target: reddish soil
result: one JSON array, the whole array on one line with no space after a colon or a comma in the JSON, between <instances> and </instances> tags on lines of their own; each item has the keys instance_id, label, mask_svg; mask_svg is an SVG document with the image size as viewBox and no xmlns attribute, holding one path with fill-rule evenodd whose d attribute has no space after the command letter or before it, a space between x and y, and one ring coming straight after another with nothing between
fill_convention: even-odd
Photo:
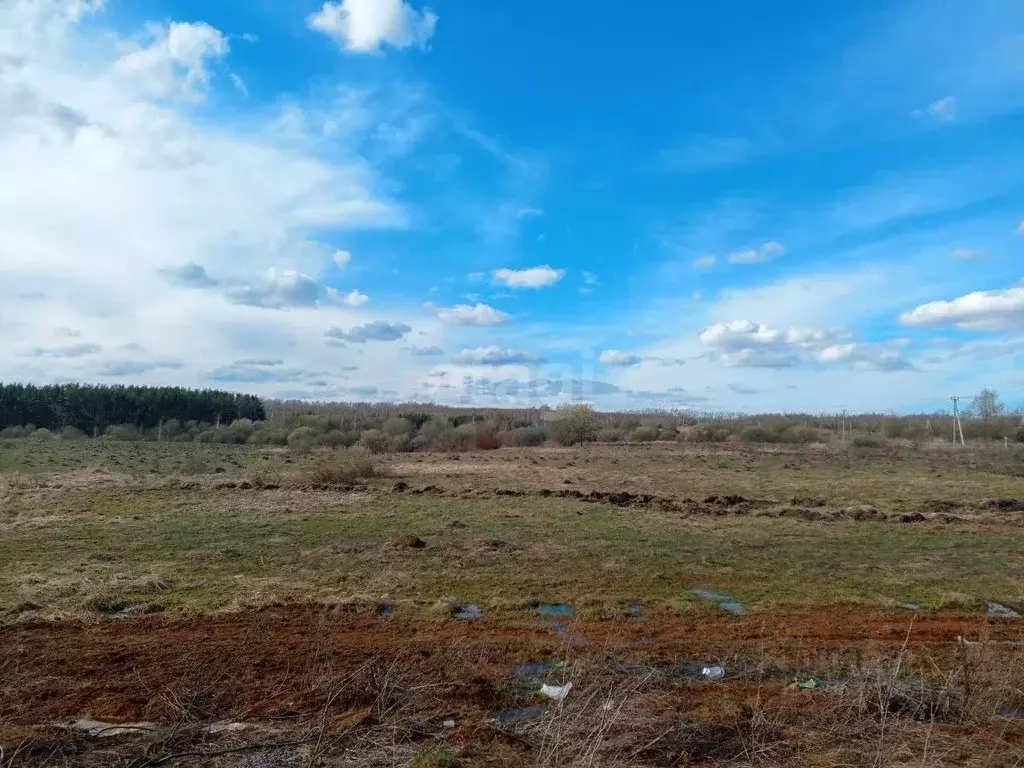
<instances>
[{"instance_id":1,"label":"reddish soil","mask_svg":"<svg viewBox=\"0 0 1024 768\"><path fill-rule=\"evenodd\" d=\"M279 606L257 611L186 618L154 616L89 623L46 623L0 627L0 722L32 724L89 715L97 719L166 721L177 716L186 700L204 718L256 719L316 714L328 694L348 678L372 676L370 668L397 668L410 686L431 685L431 707L438 711L483 710L505 706L499 686L510 679L511 664L547 658L569 658L586 663L605 663L611 659L666 667L681 659L716 659L726 664L738 691L754 679L743 671L774 666L781 684L788 670L890 656L906 644L906 661L954 657L958 636L1015 639L1010 624L941 613L876 612L854 607L741 616L667 617L570 623L569 634L589 641L584 645L567 645L564 637L536 625L504 626L489 621L418 621L339 612L317 606ZM370 705L375 694L368 682L357 687L342 703L351 708ZM637 636L650 639L638 645Z\"/></svg>"}]
</instances>

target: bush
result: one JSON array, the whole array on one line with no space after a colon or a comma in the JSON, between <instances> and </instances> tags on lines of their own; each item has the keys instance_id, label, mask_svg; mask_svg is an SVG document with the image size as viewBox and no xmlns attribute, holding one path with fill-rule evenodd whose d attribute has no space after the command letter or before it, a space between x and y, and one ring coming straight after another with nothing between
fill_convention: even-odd
<instances>
[{"instance_id":1,"label":"bush","mask_svg":"<svg viewBox=\"0 0 1024 768\"><path fill-rule=\"evenodd\" d=\"M288 444L289 433L287 429L262 427L254 430L247 443L251 445L273 445L284 446Z\"/></svg>"},{"instance_id":2,"label":"bush","mask_svg":"<svg viewBox=\"0 0 1024 768\"><path fill-rule=\"evenodd\" d=\"M496 450L502 447L501 441L497 436L488 434L478 434L475 438L475 447L479 450Z\"/></svg>"},{"instance_id":3,"label":"bush","mask_svg":"<svg viewBox=\"0 0 1024 768\"><path fill-rule=\"evenodd\" d=\"M806 444L822 442L822 436L820 431L811 427L797 426L786 429L781 435L782 441L800 444Z\"/></svg>"},{"instance_id":4,"label":"bush","mask_svg":"<svg viewBox=\"0 0 1024 768\"><path fill-rule=\"evenodd\" d=\"M358 445L375 454L379 454L386 453L389 449L389 436L380 430L374 429L363 431L358 440Z\"/></svg>"},{"instance_id":5,"label":"bush","mask_svg":"<svg viewBox=\"0 0 1024 768\"><path fill-rule=\"evenodd\" d=\"M414 430L413 424L405 418L395 417L388 418L382 425L380 430L390 437L397 437L410 435Z\"/></svg>"},{"instance_id":6,"label":"bush","mask_svg":"<svg viewBox=\"0 0 1024 768\"><path fill-rule=\"evenodd\" d=\"M587 405L565 405L559 407L556 412L556 418L550 423L549 432L556 442L569 446L595 441L598 433L598 421L592 408Z\"/></svg>"},{"instance_id":7,"label":"bush","mask_svg":"<svg viewBox=\"0 0 1024 768\"><path fill-rule=\"evenodd\" d=\"M655 441L658 437L658 431L655 427L647 426L638 426L631 433L631 440L638 442L646 442Z\"/></svg>"},{"instance_id":8,"label":"bush","mask_svg":"<svg viewBox=\"0 0 1024 768\"><path fill-rule=\"evenodd\" d=\"M614 443L622 441L626 435L625 431L619 428L611 427L607 427L602 429L598 432L597 439L598 442Z\"/></svg>"},{"instance_id":9,"label":"bush","mask_svg":"<svg viewBox=\"0 0 1024 768\"><path fill-rule=\"evenodd\" d=\"M53 440L57 437L48 428L39 428L32 433L31 438L39 440Z\"/></svg>"},{"instance_id":10,"label":"bush","mask_svg":"<svg viewBox=\"0 0 1024 768\"><path fill-rule=\"evenodd\" d=\"M750 443L755 443L776 442L778 438L777 433L760 426L747 426L742 429L740 433L740 438L743 442Z\"/></svg>"},{"instance_id":11,"label":"bush","mask_svg":"<svg viewBox=\"0 0 1024 768\"><path fill-rule=\"evenodd\" d=\"M66 426L61 430L60 435L61 439L69 440L85 439L85 433L81 430L73 426Z\"/></svg>"},{"instance_id":12,"label":"bush","mask_svg":"<svg viewBox=\"0 0 1024 768\"><path fill-rule=\"evenodd\" d=\"M513 429L501 434L502 445L529 447L534 447L542 445L546 442L547 436L544 430L539 427L527 426Z\"/></svg>"},{"instance_id":13,"label":"bush","mask_svg":"<svg viewBox=\"0 0 1024 768\"><path fill-rule=\"evenodd\" d=\"M31 433L30 428L25 426L11 426L3 429L0 433L0 438L13 439L18 439L28 437Z\"/></svg>"},{"instance_id":14,"label":"bush","mask_svg":"<svg viewBox=\"0 0 1024 768\"><path fill-rule=\"evenodd\" d=\"M724 426L709 422L702 422L691 428L687 428L681 435L684 439L698 443L715 443L726 442L731 435L731 431Z\"/></svg>"},{"instance_id":15,"label":"bush","mask_svg":"<svg viewBox=\"0 0 1024 768\"><path fill-rule=\"evenodd\" d=\"M288 435L286 441L289 446L293 446L305 443L312 443L316 436L316 432L312 427L306 426L300 426L291 431Z\"/></svg>"},{"instance_id":16,"label":"bush","mask_svg":"<svg viewBox=\"0 0 1024 768\"><path fill-rule=\"evenodd\" d=\"M104 437L109 439L127 441L132 441L140 439L139 433L135 425L112 425L107 427L104 432Z\"/></svg>"},{"instance_id":17,"label":"bush","mask_svg":"<svg viewBox=\"0 0 1024 768\"><path fill-rule=\"evenodd\" d=\"M350 485L361 479L366 479L383 476L385 474L375 462L371 454L367 449L356 446L330 455L319 458L314 464L310 472L310 481L317 486L328 486Z\"/></svg>"},{"instance_id":18,"label":"bush","mask_svg":"<svg viewBox=\"0 0 1024 768\"><path fill-rule=\"evenodd\" d=\"M881 446L881 441L877 438L870 435L863 434L853 435L851 442L853 446L861 448L877 448Z\"/></svg>"},{"instance_id":19,"label":"bush","mask_svg":"<svg viewBox=\"0 0 1024 768\"><path fill-rule=\"evenodd\" d=\"M1024 426L1022 426L1017 428L1014 437L1015 441L1020 443L1024 443Z\"/></svg>"},{"instance_id":20,"label":"bush","mask_svg":"<svg viewBox=\"0 0 1024 768\"><path fill-rule=\"evenodd\" d=\"M332 447L349 447L356 444L360 435L352 432L346 432L336 429L332 429L323 435L320 439L321 445Z\"/></svg>"}]
</instances>

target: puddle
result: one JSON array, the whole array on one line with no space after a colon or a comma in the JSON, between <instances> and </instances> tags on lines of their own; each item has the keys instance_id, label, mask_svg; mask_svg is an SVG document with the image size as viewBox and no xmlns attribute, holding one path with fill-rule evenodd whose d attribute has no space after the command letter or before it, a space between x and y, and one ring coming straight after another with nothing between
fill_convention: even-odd
<instances>
[{"instance_id":1,"label":"puddle","mask_svg":"<svg viewBox=\"0 0 1024 768\"><path fill-rule=\"evenodd\" d=\"M388 603L381 603L376 606L375 611L377 615L382 616L392 616L394 613L394 606Z\"/></svg>"},{"instance_id":2,"label":"puddle","mask_svg":"<svg viewBox=\"0 0 1024 768\"><path fill-rule=\"evenodd\" d=\"M482 618L483 612L479 606L475 604L467 604L469 605L460 606L454 615L456 619L471 620Z\"/></svg>"},{"instance_id":3,"label":"puddle","mask_svg":"<svg viewBox=\"0 0 1024 768\"><path fill-rule=\"evenodd\" d=\"M542 603L537 606L537 611L543 616L569 616L574 615L575 611L574 607L568 604L560 603Z\"/></svg>"},{"instance_id":4,"label":"puddle","mask_svg":"<svg viewBox=\"0 0 1024 768\"><path fill-rule=\"evenodd\" d=\"M992 617L1013 618L1020 618L1020 614L1015 610L1007 606L993 602L988 602L987 607L987 614Z\"/></svg>"},{"instance_id":5,"label":"puddle","mask_svg":"<svg viewBox=\"0 0 1024 768\"><path fill-rule=\"evenodd\" d=\"M490 722L500 725L509 725L523 720L538 718L544 716L545 710L541 707L528 707L524 708L499 710L492 718Z\"/></svg>"},{"instance_id":6,"label":"puddle","mask_svg":"<svg viewBox=\"0 0 1024 768\"><path fill-rule=\"evenodd\" d=\"M700 590L694 590L692 593L706 600L717 603L720 608L732 614L745 614L746 610L743 603L728 595L723 594L710 590L702 589Z\"/></svg>"},{"instance_id":7,"label":"puddle","mask_svg":"<svg viewBox=\"0 0 1024 768\"><path fill-rule=\"evenodd\" d=\"M631 618L640 618L644 616L644 608L642 603L637 601L629 603L626 610L627 616Z\"/></svg>"}]
</instances>

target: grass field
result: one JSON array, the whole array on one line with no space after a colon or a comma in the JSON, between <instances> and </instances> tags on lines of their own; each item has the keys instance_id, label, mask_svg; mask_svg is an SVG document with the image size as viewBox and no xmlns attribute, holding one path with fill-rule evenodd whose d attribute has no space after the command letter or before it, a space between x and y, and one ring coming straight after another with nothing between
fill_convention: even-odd
<instances>
[{"instance_id":1,"label":"grass field","mask_svg":"<svg viewBox=\"0 0 1024 768\"><path fill-rule=\"evenodd\" d=\"M1024 607L1024 463L1014 451L962 453L937 449L706 449L672 443L503 450L462 454L406 454L383 459L387 476L336 487L317 487L311 469L333 455L226 445L0 440L0 724L0 746L20 764L436 765L1015 765L1024 759L1024 724L1008 713L1024 709L1023 620L996 615ZM511 664L563 659L544 674L576 685L561 705L515 688ZM110 723L147 719L155 730L99 738L39 727L85 716ZM674 677L668 671L688 659L721 663L728 672L721 682ZM490 717L531 707L534 716L495 726ZM540 617L539 604L567 604L568 617ZM453 618L467 603L479 607L482 619ZM274 763L260 743L288 743ZM246 722L211 735L210 721ZM245 747L208 760L201 753ZM614 664L645 673L613 674Z\"/></svg>"}]
</instances>

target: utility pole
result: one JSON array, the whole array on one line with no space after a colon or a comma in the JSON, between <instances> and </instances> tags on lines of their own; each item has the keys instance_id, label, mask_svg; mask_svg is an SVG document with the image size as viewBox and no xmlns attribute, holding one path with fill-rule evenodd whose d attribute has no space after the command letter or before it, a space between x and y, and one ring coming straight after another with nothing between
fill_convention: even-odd
<instances>
[{"instance_id":1,"label":"utility pole","mask_svg":"<svg viewBox=\"0 0 1024 768\"><path fill-rule=\"evenodd\" d=\"M957 441L957 432L959 431L960 444L965 447L965 442L961 423L959 413L958 403L960 398L955 396L951 398L953 405L953 444L955 445Z\"/></svg>"}]
</instances>

